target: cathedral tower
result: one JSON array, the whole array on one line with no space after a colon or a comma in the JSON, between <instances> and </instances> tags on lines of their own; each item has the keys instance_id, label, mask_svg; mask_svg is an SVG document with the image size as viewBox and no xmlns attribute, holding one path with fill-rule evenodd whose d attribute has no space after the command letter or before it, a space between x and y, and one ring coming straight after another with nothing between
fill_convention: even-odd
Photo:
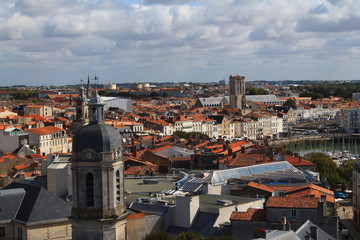
<instances>
[{"instance_id":1,"label":"cathedral tower","mask_svg":"<svg viewBox=\"0 0 360 240\"><path fill-rule=\"evenodd\" d=\"M88 108L88 100L85 93L84 88L81 86L80 90L79 95L76 99L76 104L75 108L76 110L76 117L74 121L72 122L71 126L71 130L73 134L74 134L83 126L89 123Z\"/></svg>"},{"instance_id":2,"label":"cathedral tower","mask_svg":"<svg viewBox=\"0 0 360 240\"><path fill-rule=\"evenodd\" d=\"M229 78L230 92L230 107L233 108L238 108L241 110L240 111L244 109L245 105L245 78L246 77L237 75L235 76L231 76L230 74Z\"/></svg>"},{"instance_id":3,"label":"cathedral tower","mask_svg":"<svg viewBox=\"0 0 360 240\"><path fill-rule=\"evenodd\" d=\"M73 140L72 176L73 186L73 203L72 214L70 218L72 222L72 238L76 240L81 240L85 239L92 240L111 239L122 240L126 240L126 218L124 198L124 182L122 152L122 139L117 130L109 125L104 124L104 115L103 111L105 103L97 93L89 102L89 116L90 120L89 124L84 126L77 131Z\"/></svg>"}]
</instances>

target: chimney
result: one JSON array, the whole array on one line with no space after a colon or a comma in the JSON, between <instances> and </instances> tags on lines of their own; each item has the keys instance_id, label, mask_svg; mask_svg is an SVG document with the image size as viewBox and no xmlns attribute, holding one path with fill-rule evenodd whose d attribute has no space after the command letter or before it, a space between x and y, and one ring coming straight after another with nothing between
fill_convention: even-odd
<instances>
[{"instance_id":1,"label":"chimney","mask_svg":"<svg viewBox=\"0 0 360 240\"><path fill-rule=\"evenodd\" d=\"M256 230L256 227L253 231L253 238L265 238L266 240L267 230L265 229L261 229L257 228Z\"/></svg>"},{"instance_id":2,"label":"chimney","mask_svg":"<svg viewBox=\"0 0 360 240\"><path fill-rule=\"evenodd\" d=\"M324 203L323 204L323 210L325 216L327 212L327 204L326 195L321 195L320 198L320 202Z\"/></svg>"},{"instance_id":3,"label":"chimney","mask_svg":"<svg viewBox=\"0 0 360 240\"><path fill-rule=\"evenodd\" d=\"M316 226L311 226L310 229L310 235L312 239L317 240L318 238L318 230Z\"/></svg>"},{"instance_id":4,"label":"chimney","mask_svg":"<svg viewBox=\"0 0 360 240\"><path fill-rule=\"evenodd\" d=\"M231 156L233 153L232 148L228 148L228 156Z\"/></svg>"},{"instance_id":5,"label":"chimney","mask_svg":"<svg viewBox=\"0 0 360 240\"><path fill-rule=\"evenodd\" d=\"M282 230L285 231L290 231L290 223L287 219L286 216L283 216L282 219L281 224L282 222Z\"/></svg>"},{"instance_id":6,"label":"chimney","mask_svg":"<svg viewBox=\"0 0 360 240\"><path fill-rule=\"evenodd\" d=\"M42 159L40 160L41 162L41 175L43 176L47 175L47 169L48 163L47 165L48 159Z\"/></svg>"},{"instance_id":7,"label":"chimney","mask_svg":"<svg viewBox=\"0 0 360 240\"><path fill-rule=\"evenodd\" d=\"M21 181L25 180L25 174L24 173L20 173L18 174L19 178L19 181Z\"/></svg>"}]
</instances>

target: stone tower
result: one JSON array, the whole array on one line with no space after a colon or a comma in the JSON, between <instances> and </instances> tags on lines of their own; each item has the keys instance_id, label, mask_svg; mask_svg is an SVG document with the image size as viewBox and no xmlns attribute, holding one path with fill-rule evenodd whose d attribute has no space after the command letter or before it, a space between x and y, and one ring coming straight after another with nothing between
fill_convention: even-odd
<instances>
[{"instance_id":1,"label":"stone tower","mask_svg":"<svg viewBox=\"0 0 360 240\"><path fill-rule=\"evenodd\" d=\"M237 75L235 76L231 76L230 74L229 78L230 92L230 107L233 108L238 108L241 110L243 110L245 105L245 78L246 77Z\"/></svg>"},{"instance_id":2,"label":"stone tower","mask_svg":"<svg viewBox=\"0 0 360 240\"><path fill-rule=\"evenodd\" d=\"M89 123L88 108L88 100L87 98L83 87L81 87L80 90L78 98L76 98L76 117L74 121L72 122L71 127L71 132L74 134L83 126Z\"/></svg>"},{"instance_id":3,"label":"stone tower","mask_svg":"<svg viewBox=\"0 0 360 240\"><path fill-rule=\"evenodd\" d=\"M105 103L97 93L89 102L89 124L84 126L77 131L73 140L72 172L73 190L73 203L72 214L70 218L72 222L72 239L77 240L106 240L110 239L122 240L126 240L126 216L124 198L124 182L122 152L122 139L117 130L109 125L104 124L104 115L103 111Z\"/></svg>"}]
</instances>

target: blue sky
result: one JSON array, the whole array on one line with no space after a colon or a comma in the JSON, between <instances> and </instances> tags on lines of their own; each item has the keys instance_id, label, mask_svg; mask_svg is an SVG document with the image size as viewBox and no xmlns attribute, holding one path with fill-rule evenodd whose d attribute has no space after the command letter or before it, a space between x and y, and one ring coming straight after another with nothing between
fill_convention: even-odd
<instances>
[{"instance_id":1,"label":"blue sky","mask_svg":"<svg viewBox=\"0 0 360 240\"><path fill-rule=\"evenodd\" d=\"M89 75L98 75L101 83L186 81L199 82L217 81L235 74L245 75L247 80L314 79L333 80L360 79L359 63L360 45L360 4L355 0L256 0L200 0L196 1L182 0L56 0L49 1L36 0L0 0L0 86L17 84L36 85L52 85L75 84Z\"/></svg>"}]
</instances>

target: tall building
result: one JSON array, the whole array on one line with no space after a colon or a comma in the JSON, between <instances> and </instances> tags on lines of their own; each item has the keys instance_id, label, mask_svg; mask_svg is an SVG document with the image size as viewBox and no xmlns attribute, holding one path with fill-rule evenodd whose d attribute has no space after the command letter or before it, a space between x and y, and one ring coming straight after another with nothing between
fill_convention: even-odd
<instances>
[{"instance_id":1,"label":"tall building","mask_svg":"<svg viewBox=\"0 0 360 240\"><path fill-rule=\"evenodd\" d=\"M356 161L354 165L353 172L353 179L352 183L353 183L352 189L353 193L352 201L353 207L353 217L354 223L358 226L360 226L360 161Z\"/></svg>"},{"instance_id":2,"label":"tall building","mask_svg":"<svg viewBox=\"0 0 360 240\"><path fill-rule=\"evenodd\" d=\"M126 216L124 198L124 182L122 152L122 139L119 133L116 129L109 125L104 124L104 102L100 96L96 93L94 97L89 102L89 124L82 127L75 134L73 141L72 173L73 189L73 204L72 213L70 218L72 222L72 238L78 240L86 239L91 240L112 239L121 240L126 239Z\"/></svg>"},{"instance_id":3,"label":"tall building","mask_svg":"<svg viewBox=\"0 0 360 240\"><path fill-rule=\"evenodd\" d=\"M243 110L245 105L245 76L238 76L240 75L232 76L230 74L229 78L230 90L230 107L233 108L238 108L241 110Z\"/></svg>"}]
</instances>

